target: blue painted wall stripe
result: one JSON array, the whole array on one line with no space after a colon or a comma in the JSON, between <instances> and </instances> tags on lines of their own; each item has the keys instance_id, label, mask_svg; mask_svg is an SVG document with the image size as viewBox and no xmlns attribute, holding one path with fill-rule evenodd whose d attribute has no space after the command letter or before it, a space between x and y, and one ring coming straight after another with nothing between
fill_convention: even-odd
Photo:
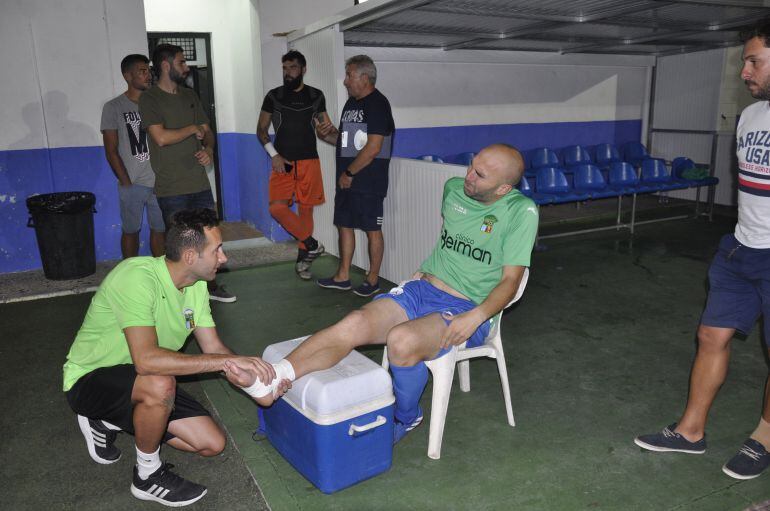
<instances>
[{"instance_id":1,"label":"blue painted wall stripe","mask_svg":"<svg viewBox=\"0 0 770 511\"><path fill-rule=\"evenodd\" d=\"M101 146L68 148L0 151L0 274L41 268L34 230L26 227L28 216L25 200L29 195L62 191L90 191L96 195L95 234L97 261L120 258L119 242L121 233L116 181L107 163ZM501 125L397 129L393 154L400 157L414 157L426 154L435 154L444 157L477 150L493 142L508 142L524 150L540 146L559 147L575 144L590 145L605 142L618 144L641 139L641 120L630 121ZM218 136L222 192L225 220L250 222L271 240L284 241L292 238L270 216L268 210L268 185L270 163L254 134L224 133ZM145 221L142 230L142 254L149 254L146 237L149 231ZM326 190L327 197L333 197L333 190Z\"/></svg>"}]
</instances>

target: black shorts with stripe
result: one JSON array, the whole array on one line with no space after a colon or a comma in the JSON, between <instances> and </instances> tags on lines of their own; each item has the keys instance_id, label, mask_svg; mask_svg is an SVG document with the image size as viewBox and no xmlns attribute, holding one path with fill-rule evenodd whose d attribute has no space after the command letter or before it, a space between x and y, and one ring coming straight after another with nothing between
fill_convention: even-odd
<instances>
[{"instance_id":1,"label":"black shorts with stripe","mask_svg":"<svg viewBox=\"0 0 770 511\"><path fill-rule=\"evenodd\" d=\"M383 205L385 197L379 195L363 193L359 193L348 190L337 189L335 196L334 218L333 222L335 226L358 229L365 231L379 231L382 229L383 217Z\"/></svg>"},{"instance_id":2,"label":"black shorts with stripe","mask_svg":"<svg viewBox=\"0 0 770 511\"><path fill-rule=\"evenodd\" d=\"M104 420L134 435L133 418L133 406L131 398L135 380L137 376L134 364L126 364L96 369L83 376L65 393L68 403L75 413L96 420ZM210 416L209 412L189 394L177 386L174 405L168 422L189 417ZM163 440L167 441L175 437L167 431Z\"/></svg>"}]
</instances>

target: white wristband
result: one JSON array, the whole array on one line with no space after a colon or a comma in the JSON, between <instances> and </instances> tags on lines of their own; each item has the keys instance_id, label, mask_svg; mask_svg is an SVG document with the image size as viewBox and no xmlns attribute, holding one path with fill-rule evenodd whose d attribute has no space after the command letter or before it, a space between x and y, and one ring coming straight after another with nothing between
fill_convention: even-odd
<instances>
[{"instance_id":1,"label":"white wristband","mask_svg":"<svg viewBox=\"0 0 770 511\"><path fill-rule=\"evenodd\" d=\"M268 154L269 154L271 158L279 154L270 141L263 146Z\"/></svg>"}]
</instances>

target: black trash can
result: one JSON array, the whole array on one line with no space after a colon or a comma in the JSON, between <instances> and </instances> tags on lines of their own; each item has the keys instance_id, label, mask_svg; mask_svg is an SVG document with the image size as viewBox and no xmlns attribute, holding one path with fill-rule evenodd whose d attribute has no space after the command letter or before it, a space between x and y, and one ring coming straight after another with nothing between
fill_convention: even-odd
<instances>
[{"instance_id":1,"label":"black trash can","mask_svg":"<svg viewBox=\"0 0 770 511\"><path fill-rule=\"evenodd\" d=\"M26 202L30 215L27 227L34 227L43 267L45 277L52 280L64 280L84 277L95 273L95 252L93 219L95 196L89 192L60 192L27 197Z\"/></svg>"}]
</instances>

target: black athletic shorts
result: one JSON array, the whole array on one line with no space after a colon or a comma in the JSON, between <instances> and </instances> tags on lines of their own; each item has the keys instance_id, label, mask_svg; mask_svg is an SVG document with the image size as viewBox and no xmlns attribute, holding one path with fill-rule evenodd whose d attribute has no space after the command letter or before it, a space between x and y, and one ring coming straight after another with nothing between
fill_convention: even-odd
<instances>
[{"instance_id":1,"label":"black athletic shorts","mask_svg":"<svg viewBox=\"0 0 770 511\"><path fill-rule=\"evenodd\" d=\"M383 216L383 203L385 197L378 195L352 192L348 190L336 189L335 202L333 222L335 226L359 229L365 231L380 231L382 228Z\"/></svg>"},{"instance_id":2,"label":"black athletic shorts","mask_svg":"<svg viewBox=\"0 0 770 511\"><path fill-rule=\"evenodd\" d=\"M133 420L133 406L131 399L134 382L137 376L134 365L127 364L97 369L81 377L65 394L69 404L74 412L91 419L104 420L134 435ZM169 417L169 422L189 417L210 416L209 412L189 394L177 386L174 406ZM167 431L163 440L167 441L175 437Z\"/></svg>"}]
</instances>

